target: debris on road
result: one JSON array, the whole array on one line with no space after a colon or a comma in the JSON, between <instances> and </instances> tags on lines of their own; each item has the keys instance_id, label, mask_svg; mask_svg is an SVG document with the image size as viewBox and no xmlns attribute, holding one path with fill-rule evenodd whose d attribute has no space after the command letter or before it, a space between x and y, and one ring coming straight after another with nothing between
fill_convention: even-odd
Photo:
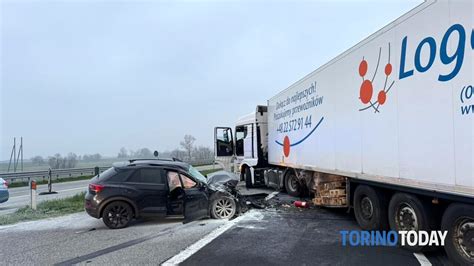
<instances>
[{"instance_id":1,"label":"debris on road","mask_svg":"<svg viewBox=\"0 0 474 266\"><path fill-rule=\"evenodd\" d=\"M309 203L305 201L294 201L294 206L300 208L309 208Z\"/></svg>"}]
</instances>

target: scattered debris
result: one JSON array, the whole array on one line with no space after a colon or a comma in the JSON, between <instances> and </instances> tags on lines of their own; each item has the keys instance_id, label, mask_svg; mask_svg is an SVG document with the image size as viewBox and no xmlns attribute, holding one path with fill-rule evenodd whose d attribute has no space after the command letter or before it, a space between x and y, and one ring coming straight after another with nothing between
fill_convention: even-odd
<instances>
[{"instance_id":1,"label":"scattered debris","mask_svg":"<svg viewBox=\"0 0 474 266\"><path fill-rule=\"evenodd\" d=\"M305 201L295 201L294 204L295 207L302 208L309 208L309 203Z\"/></svg>"}]
</instances>

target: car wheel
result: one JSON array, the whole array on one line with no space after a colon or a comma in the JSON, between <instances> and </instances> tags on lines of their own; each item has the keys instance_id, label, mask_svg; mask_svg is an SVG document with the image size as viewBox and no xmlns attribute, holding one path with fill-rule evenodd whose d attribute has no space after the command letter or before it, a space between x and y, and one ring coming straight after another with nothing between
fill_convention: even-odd
<instances>
[{"instance_id":1,"label":"car wheel","mask_svg":"<svg viewBox=\"0 0 474 266\"><path fill-rule=\"evenodd\" d=\"M133 211L129 204L122 202L118 201L116 202L112 202L107 205L104 210L102 214L102 218L104 223L108 228L113 229L118 229L127 227L131 220L133 216Z\"/></svg>"},{"instance_id":2,"label":"car wheel","mask_svg":"<svg viewBox=\"0 0 474 266\"><path fill-rule=\"evenodd\" d=\"M244 177L247 189L248 188L252 188L253 186L251 175L251 172L250 167L245 167L244 173Z\"/></svg>"},{"instance_id":3,"label":"car wheel","mask_svg":"<svg viewBox=\"0 0 474 266\"><path fill-rule=\"evenodd\" d=\"M416 196L404 193L396 193L391 199L389 205L389 221L391 230L398 231L431 231L433 227L430 223L434 220L431 214L431 208L427 205L422 203ZM405 246L406 249L416 252L419 252L427 249L427 247L419 246Z\"/></svg>"},{"instance_id":4,"label":"car wheel","mask_svg":"<svg viewBox=\"0 0 474 266\"><path fill-rule=\"evenodd\" d=\"M211 207L211 216L216 219L229 219L233 217L235 215L236 211L236 202L232 198L224 196L219 196L212 202Z\"/></svg>"},{"instance_id":5,"label":"car wheel","mask_svg":"<svg viewBox=\"0 0 474 266\"><path fill-rule=\"evenodd\" d=\"M444 231L448 231L446 238L445 247L444 247L447 254L451 259L460 265L474 265L474 207L466 204L451 204L443 215L441 229Z\"/></svg>"},{"instance_id":6,"label":"car wheel","mask_svg":"<svg viewBox=\"0 0 474 266\"><path fill-rule=\"evenodd\" d=\"M292 196L296 197L300 196L300 186L298 178L292 170L290 170L291 172L286 175L285 182L285 188L288 194Z\"/></svg>"},{"instance_id":7,"label":"car wheel","mask_svg":"<svg viewBox=\"0 0 474 266\"><path fill-rule=\"evenodd\" d=\"M358 223L363 230L382 230L388 228L387 213L387 206L386 201L383 195L369 186L363 185L359 185L356 189L354 195L354 209L355 217Z\"/></svg>"}]
</instances>

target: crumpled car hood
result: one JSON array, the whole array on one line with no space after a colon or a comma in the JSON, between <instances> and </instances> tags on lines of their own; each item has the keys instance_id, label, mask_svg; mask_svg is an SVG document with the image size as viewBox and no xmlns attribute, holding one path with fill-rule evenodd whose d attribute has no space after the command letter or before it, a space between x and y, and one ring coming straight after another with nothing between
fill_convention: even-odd
<instances>
[{"instance_id":1,"label":"crumpled car hood","mask_svg":"<svg viewBox=\"0 0 474 266\"><path fill-rule=\"evenodd\" d=\"M225 171L219 171L209 174L207 177L207 184L212 188L217 189L215 190L230 188L235 188L237 185L239 181L239 177L233 173Z\"/></svg>"}]
</instances>

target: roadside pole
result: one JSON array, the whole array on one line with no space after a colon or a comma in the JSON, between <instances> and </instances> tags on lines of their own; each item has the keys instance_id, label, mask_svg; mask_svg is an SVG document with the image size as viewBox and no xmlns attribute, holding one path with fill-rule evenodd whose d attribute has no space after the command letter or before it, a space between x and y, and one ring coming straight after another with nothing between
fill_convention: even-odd
<instances>
[{"instance_id":1,"label":"roadside pole","mask_svg":"<svg viewBox=\"0 0 474 266\"><path fill-rule=\"evenodd\" d=\"M48 192L51 193L52 191L52 173L51 168L49 168L48 173Z\"/></svg>"},{"instance_id":2,"label":"roadside pole","mask_svg":"<svg viewBox=\"0 0 474 266\"><path fill-rule=\"evenodd\" d=\"M35 180L31 180L30 183L30 205L33 210L36 210L37 208L37 204L36 195L37 185Z\"/></svg>"},{"instance_id":3,"label":"roadside pole","mask_svg":"<svg viewBox=\"0 0 474 266\"><path fill-rule=\"evenodd\" d=\"M48 173L48 190L47 192L43 192L39 193L39 195L56 194L58 193L54 191L52 191L52 172L51 168L49 168Z\"/></svg>"}]
</instances>

